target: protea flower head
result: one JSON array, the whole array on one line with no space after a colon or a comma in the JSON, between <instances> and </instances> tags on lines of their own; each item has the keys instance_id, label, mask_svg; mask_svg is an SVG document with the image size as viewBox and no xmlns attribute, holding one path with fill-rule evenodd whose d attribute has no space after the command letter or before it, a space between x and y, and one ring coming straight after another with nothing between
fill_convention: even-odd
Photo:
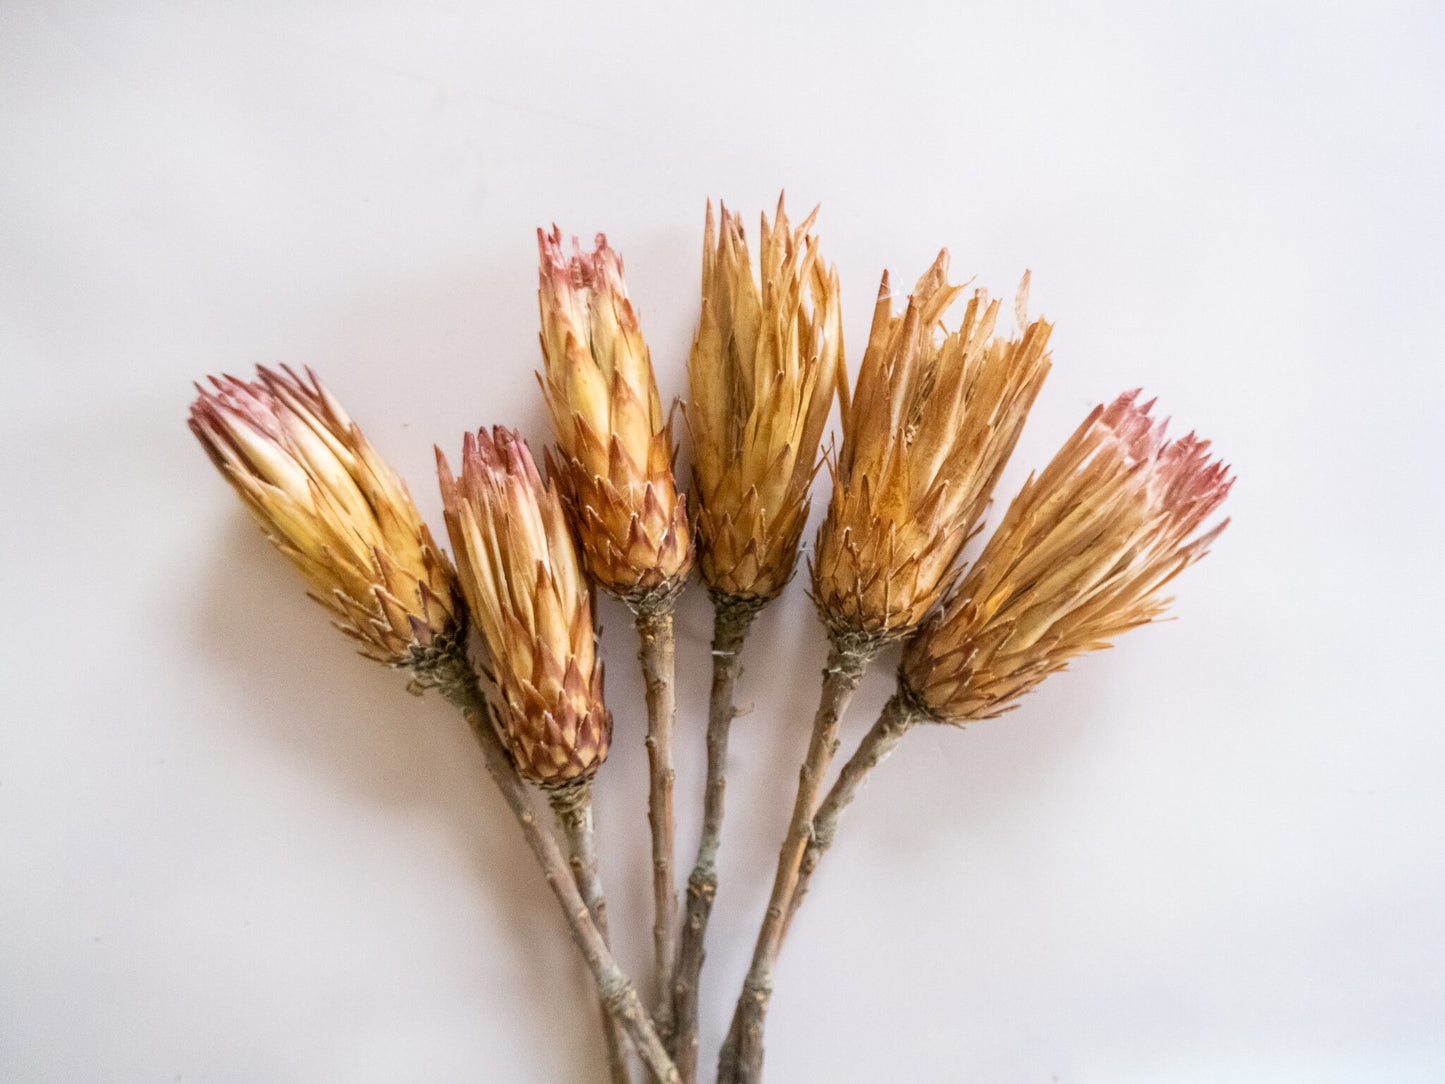
<instances>
[{"instance_id":1,"label":"protea flower head","mask_svg":"<svg viewBox=\"0 0 1445 1084\"><path fill-rule=\"evenodd\" d=\"M690 398L685 415L694 446L694 490L700 571L714 597L760 606L779 594L793 573L800 535L809 510L808 490L817 466L817 450L836 386L844 380L838 275L820 256L812 227L816 211L793 230L780 200L773 224L763 216L760 233L761 290L754 278L741 219L722 207L720 229L716 229L711 202L707 206L702 277L702 313L688 362Z\"/></svg>"},{"instance_id":2,"label":"protea flower head","mask_svg":"<svg viewBox=\"0 0 1445 1084\"><path fill-rule=\"evenodd\" d=\"M691 544L685 503L676 490L672 470L673 447L670 424L662 411L648 350L626 291L621 258L598 233L594 251L584 255L574 237L571 257L564 254L560 229L547 234L539 229L541 340L546 372L541 381L557 441L557 459L548 454L549 474L557 478L573 517L587 570L600 586L637 607L672 594L685 579L691 563Z\"/></svg>"},{"instance_id":3,"label":"protea flower head","mask_svg":"<svg viewBox=\"0 0 1445 1084\"><path fill-rule=\"evenodd\" d=\"M832 635L877 642L899 637L915 629L951 583L960 550L977 524L1050 366L1046 346L1052 326L1040 319L1029 324L1016 339L994 335L999 305L979 290L968 302L959 328L950 333L941 328L941 316L963 289L947 283L948 255L945 249L916 285L901 315L893 312L888 275L883 276L869 338L851 402L842 394L843 444L833 469L833 494L811 564L813 597ZM1025 276L1017 307L1022 327L1027 283Z\"/></svg>"},{"instance_id":4,"label":"protea flower head","mask_svg":"<svg viewBox=\"0 0 1445 1084\"><path fill-rule=\"evenodd\" d=\"M1232 484L1227 467L1208 455L1209 443L1192 435L1166 442L1165 423L1150 418L1151 403L1138 405L1136 390L1094 410L1043 471L1026 483L983 552L944 608L907 644L900 675L905 694L930 718L957 723L996 716L1016 705L1017 699L1080 653L1105 648L1116 635L1160 617L1170 601L1159 593L1171 579L1206 553L1229 520L1199 532L1202 525L1225 498Z\"/></svg>"},{"instance_id":5,"label":"protea flower head","mask_svg":"<svg viewBox=\"0 0 1445 1084\"><path fill-rule=\"evenodd\" d=\"M458 637L465 619L452 566L434 543L403 482L378 455L349 416L308 368L304 379L286 367L279 373L261 366L257 383L230 377L212 377L212 389L201 388L190 410L189 426L274 545L300 569L310 585L310 594L333 613L338 628L361 643L362 654L391 665L413 665L419 652Z\"/></svg>"},{"instance_id":6,"label":"protea flower head","mask_svg":"<svg viewBox=\"0 0 1445 1084\"><path fill-rule=\"evenodd\" d=\"M500 726L520 773L538 784L555 786L591 778L605 758L611 734L611 717L604 705L602 665L596 657L590 590L582 574L555 485L543 483L526 443L515 433L499 427L465 436L459 479L454 477L441 451L436 452L445 517L467 603L487 649L490 673L500 697Z\"/></svg>"}]
</instances>

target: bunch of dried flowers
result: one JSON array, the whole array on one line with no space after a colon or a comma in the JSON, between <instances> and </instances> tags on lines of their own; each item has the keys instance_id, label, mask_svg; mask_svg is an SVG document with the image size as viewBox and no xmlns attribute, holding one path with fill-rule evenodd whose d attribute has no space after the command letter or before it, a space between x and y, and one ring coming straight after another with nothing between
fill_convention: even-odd
<instances>
[{"instance_id":1,"label":"bunch of dried flowers","mask_svg":"<svg viewBox=\"0 0 1445 1084\"><path fill-rule=\"evenodd\" d=\"M738 215L706 207L699 322L687 363L693 478L691 506L674 479L675 443L618 255L599 234L592 252L539 229L542 388L555 436L544 481L523 438L501 427L465 435L458 474L437 450L440 485L455 566L435 544L405 487L315 375L259 368L256 381L217 377L192 403L189 426L262 528L365 656L408 673L415 691L434 689L461 709L562 910L597 986L612 1082L631 1082L634 1052L655 1081L697 1080L699 980L718 877L728 745L743 646L752 621L793 579L816 471L826 463L832 491L808 564L810 591L830 646L816 716L766 912L718 1065L719 1084L754 1084L762 1078L764 1025L779 951L816 868L865 777L917 723L964 724L1005 713L1048 675L1166 612L1165 585L1206 553L1228 521L1210 522L1233 481L1194 434L1172 441L1135 391L1094 409L1043 470L1027 481L970 567L962 564L1049 369L1050 323L1027 317L1027 274L1018 292L1014 333L999 330L999 301L975 290L951 326L946 316L964 290L948 282L948 251L942 251L898 309L885 272L855 385L846 379L838 271L822 257L812 214L794 227L780 201L772 221L762 216L756 266ZM647 695L654 957L652 1010L611 955L592 813L592 786L613 738L594 618L595 587L618 597L634 612ZM673 608L695 565L715 611L702 832L680 921L674 863L672 740L676 713ZM868 664L887 643L904 642L896 691L825 793L840 720ZM528 783L547 797L566 848L534 813ZM835 397L841 412L841 445L823 455L823 436Z\"/></svg>"}]
</instances>

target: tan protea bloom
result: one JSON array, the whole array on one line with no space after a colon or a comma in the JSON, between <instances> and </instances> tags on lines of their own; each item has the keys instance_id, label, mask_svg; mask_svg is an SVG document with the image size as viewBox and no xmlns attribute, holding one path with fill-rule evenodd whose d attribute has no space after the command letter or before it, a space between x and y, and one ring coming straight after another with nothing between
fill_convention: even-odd
<instances>
[{"instance_id":1,"label":"tan protea bloom","mask_svg":"<svg viewBox=\"0 0 1445 1084\"><path fill-rule=\"evenodd\" d=\"M822 261L812 227L816 212L792 230L780 199L774 224L762 217L760 253L761 289L754 278L741 219L722 207L720 229L715 226L711 201L707 206L702 278L702 313L688 362L690 396L686 416L694 448L694 491L700 571L715 597L760 605L776 596L791 578L809 505L808 492L817 464L817 450L836 386L844 379L837 270Z\"/></svg>"},{"instance_id":2,"label":"tan protea bloom","mask_svg":"<svg viewBox=\"0 0 1445 1084\"><path fill-rule=\"evenodd\" d=\"M341 630L361 643L364 655L392 665L411 665L418 652L456 637L464 620L453 568L434 543L403 482L378 455L340 405L309 369L304 379L288 369L276 372L261 366L257 383L230 377L212 377L213 389L200 388L188 422L214 463L239 494L269 538L306 576L312 597L332 611Z\"/></svg>"},{"instance_id":3,"label":"tan protea bloom","mask_svg":"<svg viewBox=\"0 0 1445 1084\"><path fill-rule=\"evenodd\" d=\"M917 284L902 314L893 313L888 275L883 276L869 338L851 402L842 393L843 445L833 472L833 493L811 565L814 600L833 635L880 642L914 630L948 586L961 548L977 524L1050 366L1046 346L1052 326L1040 319L1028 324L1017 339L994 334L1000 304L979 291L968 301L960 327L951 333L941 327L941 316L963 290L947 282L948 255L945 249ZM1017 307L1022 325L1027 277Z\"/></svg>"},{"instance_id":4,"label":"tan protea bloom","mask_svg":"<svg viewBox=\"0 0 1445 1084\"><path fill-rule=\"evenodd\" d=\"M626 291L621 258L599 233L594 252L584 255L574 237L570 258L564 253L561 232L555 228L550 235L539 230L541 339L545 368L542 384L557 441L557 460L548 455L549 473L558 478L573 515L588 572L605 589L636 605L672 592L683 583L692 559L685 502L677 492L672 471L673 447L670 422L662 410L648 350Z\"/></svg>"},{"instance_id":5,"label":"tan protea bloom","mask_svg":"<svg viewBox=\"0 0 1445 1084\"><path fill-rule=\"evenodd\" d=\"M1108 647L1114 636L1160 617L1170 601L1159 593L1174 576L1203 556L1229 521L1197 533L1233 485L1226 466L1209 458L1209 443L1192 435L1166 443L1163 423L1150 418L1151 404L1137 405L1137 390L1093 411L1043 471L1026 484L981 555L946 606L908 643L900 675L903 691L928 717L956 723L995 716L1015 706L1018 698L1081 653Z\"/></svg>"},{"instance_id":6,"label":"tan protea bloom","mask_svg":"<svg viewBox=\"0 0 1445 1084\"><path fill-rule=\"evenodd\" d=\"M517 434L500 427L465 437L459 479L454 476L440 450L436 453L445 517L467 603L487 649L489 669L500 696L502 730L518 768L530 780L547 786L589 779L607 755L612 719L604 705L602 665L596 655L590 591L583 577L555 485L543 483L527 446Z\"/></svg>"}]
</instances>

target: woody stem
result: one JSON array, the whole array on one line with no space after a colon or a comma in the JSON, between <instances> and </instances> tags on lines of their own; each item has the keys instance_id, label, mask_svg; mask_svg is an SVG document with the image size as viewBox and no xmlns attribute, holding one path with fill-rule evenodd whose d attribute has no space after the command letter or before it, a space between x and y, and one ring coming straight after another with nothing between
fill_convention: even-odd
<instances>
[{"instance_id":1,"label":"woody stem","mask_svg":"<svg viewBox=\"0 0 1445 1084\"><path fill-rule=\"evenodd\" d=\"M653 1013L658 1030L670 1047L673 1033L673 988L677 942L678 902L673 873L674 844L672 734L675 716L673 601L670 596L655 606L638 609L635 623L640 637L639 657L645 682L648 722L646 745L649 763L649 796L648 813L652 843L654 918L653 932L656 1003Z\"/></svg>"},{"instance_id":2,"label":"woody stem","mask_svg":"<svg viewBox=\"0 0 1445 1084\"><path fill-rule=\"evenodd\" d=\"M575 882L599 935L610 946L606 914L606 902L599 874L592 803L592 781L587 779L573 784L547 790L548 798L568 845L569 861ZM631 1084L632 1078L626 1055L627 1039L621 1021L611 1014L604 1000L602 1005L603 1025L611 1081L615 1084Z\"/></svg>"},{"instance_id":3,"label":"woody stem","mask_svg":"<svg viewBox=\"0 0 1445 1084\"><path fill-rule=\"evenodd\" d=\"M785 917L783 932L785 936L808 888L813 871L834 840L840 817L855 797L866 775L885 759L909 729L921 718L907 703L902 693L896 693L886 704L875 723L861 740L858 747L842 768L838 777L813 816L811 837L804 852L792 898Z\"/></svg>"},{"instance_id":4,"label":"woody stem","mask_svg":"<svg viewBox=\"0 0 1445 1084\"><path fill-rule=\"evenodd\" d=\"M740 653L752 620L760 607L751 600L719 598L715 602L715 618L712 648L713 668L707 737L707 765L702 828L695 864L688 880L685 915L680 940L675 988L675 1060L685 1084L693 1084L697 1079L699 977L705 958L705 935L717 889L717 861L724 811L728 741L731 723L735 716L734 691L741 670Z\"/></svg>"},{"instance_id":5,"label":"woody stem","mask_svg":"<svg viewBox=\"0 0 1445 1084\"><path fill-rule=\"evenodd\" d=\"M602 1003L612 1017L620 1021L632 1044L659 1084L682 1084L675 1068L632 983L613 958L580 893L568 865L552 834L539 823L530 804L528 789L490 719L489 707L461 647L437 652L423 666L413 667L419 683L436 688L463 711L481 748L487 770L511 810L564 913L571 935L596 983Z\"/></svg>"},{"instance_id":6,"label":"woody stem","mask_svg":"<svg viewBox=\"0 0 1445 1084\"><path fill-rule=\"evenodd\" d=\"M799 785L787 834L780 851L773 889L734 1016L734 1024L719 1060L719 1081L735 1084L756 1084L761 1080L764 1024L772 988L772 974L782 942L787 910L793 897L823 777L837 746L839 721L878 645L864 642L850 642L841 637L831 637L830 652L824 672L820 701L806 757L799 773Z\"/></svg>"}]
</instances>

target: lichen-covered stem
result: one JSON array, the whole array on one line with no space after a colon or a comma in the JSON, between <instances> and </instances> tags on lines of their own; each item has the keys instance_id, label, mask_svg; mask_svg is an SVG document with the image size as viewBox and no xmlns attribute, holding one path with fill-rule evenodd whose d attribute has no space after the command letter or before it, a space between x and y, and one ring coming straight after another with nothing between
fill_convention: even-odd
<instances>
[{"instance_id":1,"label":"lichen-covered stem","mask_svg":"<svg viewBox=\"0 0 1445 1084\"><path fill-rule=\"evenodd\" d=\"M548 798L568 845L569 861L575 882L600 936L610 946L606 914L606 902L599 873L592 807L592 783L590 779L548 790ZM610 1078L614 1084L631 1084L632 1078L627 1059L627 1040L621 1022L611 1014L605 1002L602 1006L602 1021L607 1050Z\"/></svg>"},{"instance_id":2,"label":"lichen-covered stem","mask_svg":"<svg viewBox=\"0 0 1445 1084\"><path fill-rule=\"evenodd\" d=\"M858 747L842 768L838 777L813 816L811 837L804 852L792 898L784 921L784 937L808 888L813 871L834 840L840 817L855 797L866 775L887 757L902 737L920 718L901 692L887 702L878 719L861 740Z\"/></svg>"},{"instance_id":3,"label":"lichen-covered stem","mask_svg":"<svg viewBox=\"0 0 1445 1084\"><path fill-rule=\"evenodd\" d=\"M672 734L675 716L673 602L670 597L656 605L637 609L636 624L640 639L639 657L645 682L648 722L646 742L650 775L648 813L652 842L654 917L653 933L656 992L654 1019L669 1048L673 1034L673 986L677 944L678 902L673 870L674 843Z\"/></svg>"},{"instance_id":4,"label":"lichen-covered stem","mask_svg":"<svg viewBox=\"0 0 1445 1084\"><path fill-rule=\"evenodd\" d=\"M507 802L563 911L572 936L597 985L601 1001L611 1016L621 1021L634 1048L659 1084L681 1084L676 1070L631 981L619 967L593 921L565 859L552 834L538 822L528 797L528 786L520 776L490 718L488 705L460 648L452 649L448 657L439 651L430 652L412 668L419 685L436 688L464 712L481 747L486 768Z\"/></svg>"},{"instance_id":5,"label":"lichen-covered stem","mask_svg":"<svg viewBox=\"0 0 1445 1084\"><path fill-rule=\"evenodd\" d=\"M799 773L799 784L788 831L779 855L775 880L752 960L735 1013L735 1025L721 1057L719 1080L745 1084L756 1084L761 1078L764 1024L772 987L772 973L782 942L786 914L796 887L799 868L809 836L823 777L836 750L839 721L870 660L877 649L877 644L852 642L832 636L819 705L806 757Z\"/></svg>"},{"instance_id":6,"label":"lichen-covered stem","mask_svg":"<svg viewBox=\"0 0 1445 1084\"><path fill-rule=\"evenodd\" d=\"M741 668L740 655L750 624L759 607L730 599L716 599L712 650L713 666L707 737L707 765L702 828L695 864L688 880L685 914L680 938L675 985L675 1061L685 1084L693 1084L697 1079L699 978L705 957L705 935L717 888L717 861L724 811L727 752L731 722L737 713L733 695Z\"/></svg>"}]
</instances>

